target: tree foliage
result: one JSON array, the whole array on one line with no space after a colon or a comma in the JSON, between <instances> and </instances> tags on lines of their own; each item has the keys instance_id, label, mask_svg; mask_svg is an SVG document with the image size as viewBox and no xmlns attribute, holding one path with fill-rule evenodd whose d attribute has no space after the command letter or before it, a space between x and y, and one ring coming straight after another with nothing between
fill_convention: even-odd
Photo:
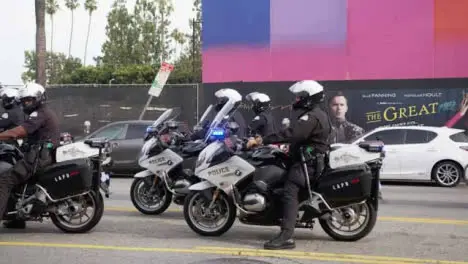
<instances>
[{"instance_id":1,"label":"tree foliage","mask_svg":"<svg viewBox=\"0 0 468 264\"><path fill-rule=\"evenodd\" d=\"M92 66L82 65L80 60L72 57L68 58L62 53L47 53L47 78L49 84L88 84L92 83L101 84L113 83L118 84L136 84L151 83L158 71L162 61L173 63L175 68L167 83L182 83L201 82L201 0L194 0L193 10L195 11L195 17L189 20L191 32L183 33L176 29L171 30L170 17L174 10L172 0L137 0L132 10L127 9L127 0L115 0L107 17L106 35L107 37L101 48L101 55L94 58L96 65ZM24 81L32 80L35 73L35 51L25 51L25 64L26 70L22 77ZM175 54L175 48L177 44L181 45L186 44L184 50L179 54ZM76 0L65 0L66 5L72 12L71 3L76 4ZM84 3L97 3L89 0ZM96 6L92 5L94 11Z\"/></svg>"},{"instance_id":2,"label":"tree foliage","mask_svg":"<svg viewBox=\"0 0 468 264\"><path fill-rule=\"evenodd\" d=\"M71 57L69 59L64 53L57 53L47 52L45 58L45 62L46 76L49 84L56 84L60 83L64 80L65 76L71 73L82 66L80 59ZM33 81L36 77L36 60L37 56L35 51L25 51L24 54L25 59L24 64L26 70L22 75L22 80L25 82Z\"/></svg>"}]
</instances>

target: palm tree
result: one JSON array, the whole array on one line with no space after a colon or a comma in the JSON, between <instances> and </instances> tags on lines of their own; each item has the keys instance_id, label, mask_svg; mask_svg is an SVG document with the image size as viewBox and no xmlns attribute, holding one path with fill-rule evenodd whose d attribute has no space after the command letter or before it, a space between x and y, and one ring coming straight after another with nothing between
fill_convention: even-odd
<instances>
[{"instance_id":1,"label":"palm tree","mask_svg":"<svg viewBox=\"0 0 468 264\"><path fill-rule=\"evenodd\" d=\"M35 6L36 28L36 57L37 55L36 62L36 82L44 86L46 85L46 44L45 25L45 21L46 7L45 0L35 0Z\"/></svg>"},{"instance_id":2,"label":"palm tree","mask_svg":"<svg viewBox=\"0 0 468 264\"><path fill-rule=\"evenodd\" d=\"M73 35L74 19L74 10L78 8L79 6L78 0L65 0L65 5L71 12L71 27L69 45L69 50L68 55L70 58L71 54L72 40Z\"/></svg>"},{"instance_id":3,"label":"palm tree","mask_svg":"<svg viewBox=\"0 0 468 264\"><path fill-rule=\"evenodd\" d=\"M51 24L50 48L50 52L53 53L53 48L54 26L54 16L59 9L60 8L58 3L57 0L46 0L46 13L50 16Z\"/></svg>"},{"instance_id":4,"label":"palm tree","mask_svg":"<svg viewBox=\"0 0 468 264\"><path fill-rule=\"evenodd\" d=\"M86 62L87 50L90 32L91 21L92 17L92 13L97 9L97 5L96 0L86 0L85 5L85 10L88 11L89 15L88 27L87 31L87 35L85 45L85 49L83 61L83 65L86 66Z\"/></svg>"}]
</instances>

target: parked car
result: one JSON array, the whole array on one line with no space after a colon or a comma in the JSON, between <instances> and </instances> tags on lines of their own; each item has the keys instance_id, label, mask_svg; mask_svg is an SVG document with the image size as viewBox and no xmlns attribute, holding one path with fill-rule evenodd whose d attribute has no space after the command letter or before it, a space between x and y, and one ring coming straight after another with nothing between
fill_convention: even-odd
<instances>
[{"instance_id":1,"label":"parked car","mask_svg":"<svg viewBox=\"0 0 468 264\"><path fill-rule=\"evenodd\" d=\"M357 144L364 140L380 140L384 142L386 156L382 167L381 180L396 180L411 181L415 180L432 181L443 187L452 187L457 186L462 179L466 178L468 163L468 134L463 130L444 127L416 126L402 126L398 127L382 127L373 130L356 139L350 141L349 144ZM332 147L338 147L343 144L332 144Z\"/></svg>"},{"instance_id":2,"label":"parked car","mask_svg":"<svg viewBox=\"0 0 468 264\"><path fill-rule=\"evenodd\" d=\"M128 121L121 121L110 123L89 134L80 140L95 138L105 137L110 140L112 148L111 157L113 161L110 171L115 175L132 175L140 170L137 160L137 157L143 145L143 140L147 127L151 125L154 121L144 120L130 120Z\"/></svg>"},{"instance_id":3,"label":"parked car","mask_svg":"<svg viewBox=\"0 0 468 264\"><path fill-rule=\"evenodd\" d=\"M82 138L75 141L81 141L87 139L105 137L110 140L112 148L111 156L113 163L109 170L114 175L127 176L131 176L142 170L138 163L138 156L144 143L144 138L147 127L152 125L154 121L148 120L128 120L126 121L112 122L102 127ZM180 130L186 132L188 128L184 122L177 122Z\"/></svg>"}]
</instances>

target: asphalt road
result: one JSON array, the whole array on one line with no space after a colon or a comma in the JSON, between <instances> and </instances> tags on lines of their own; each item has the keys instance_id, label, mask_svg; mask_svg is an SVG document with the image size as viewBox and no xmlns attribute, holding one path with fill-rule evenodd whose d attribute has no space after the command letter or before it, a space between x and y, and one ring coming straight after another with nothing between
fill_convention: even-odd
<instances>
[{"instance_id":1,"label":"asphalt road","mask_svg":"<svg viewBox=\"0 0 468 264\"><path fill-rule=\"evenodd\" d=\"M205 238L197 235L186 225L179 207L172 207L165 213L159 216L146 216L136 212L129 199L129 189L132 179L113 179L112 184L112 194L110 199L106 199L106 212L100 223L91 233L75 235L63 234L49 222L39 223L28 223L28 228L24 230L12 230L0 229L0 263L28 264L47 263L51 264L65 263L69 264L110 263L120 264L133 263L184 263L188 264L203 263L328 263L468 263L467 243L468 239L468 186L464 185L452 189L424 186L383 186L384 200L381 204L378 222L370 235L357 242L346 243L333 241L317 225L313 231L303 229L297 230L296 237L297 249L288 251L266 251L262 249L263 243L277 232L279 228L271 228L247 226L237 223L229 232L218 238Z\"/></svg>"}]
</instances>

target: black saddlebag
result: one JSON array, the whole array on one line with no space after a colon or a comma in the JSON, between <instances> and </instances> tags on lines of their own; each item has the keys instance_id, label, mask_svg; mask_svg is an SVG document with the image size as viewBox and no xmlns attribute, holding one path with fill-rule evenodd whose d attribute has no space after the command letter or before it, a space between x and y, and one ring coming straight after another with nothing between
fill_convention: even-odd
<instances>
[{"instance_id":1,"label":"black saddlebag","mask_svg":"<svg viewBox=\"0 0 468 264\"><path fill-rule=\"evenodd\" d=\"M315 191L321 194L326 201L332 208L350 205L351 204L360 202L369 197L371 193L372 173L370 167L364 164L360 165L346 166L334 169L327 169L324 175L319 178Z\"/></svg>"},{"instance_id":2,"label":"black saddlebag","mask_svg":"<svg viewBox=\"0 0 468 264\"><path fill-rule=\"evenodd\" d=\"M93 181L92 166L89 159L76 159L74 160L66 161L50 165L41 170L36 174L37 184L45 188L51 198L55 200L65 198L69 196L77 195L89 190L92 186Z\"/></svg>"}]
</instances>

